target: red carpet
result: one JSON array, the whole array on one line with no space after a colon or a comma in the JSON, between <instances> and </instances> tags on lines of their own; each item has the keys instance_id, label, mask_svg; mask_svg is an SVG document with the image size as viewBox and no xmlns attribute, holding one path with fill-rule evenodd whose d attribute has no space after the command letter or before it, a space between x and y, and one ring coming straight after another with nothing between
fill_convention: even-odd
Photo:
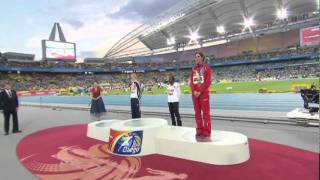
<instances>
[{"instance_id":1,"label":"red carpet","mask_svg":"<svg viewBox=\"0 0 320 180\"><path fill-rule=\"evenodd\" d=\"M52 128L37 132L26 137L17 145L17 155L23 165L32 173L39 178L44 179L110 179L119 180L124 179L129 180L174 180L178 179L203 180L309 180L319 180L319 154L282 145L251 139L249 141L251 156L250 160L242 164L227 166L218 166L170 157L159 155L153 155L141 157L119 157L107 153L107 147L106 143L88 138L86 136L86 125L75 125Z\"/></svg>"}]
</instances>

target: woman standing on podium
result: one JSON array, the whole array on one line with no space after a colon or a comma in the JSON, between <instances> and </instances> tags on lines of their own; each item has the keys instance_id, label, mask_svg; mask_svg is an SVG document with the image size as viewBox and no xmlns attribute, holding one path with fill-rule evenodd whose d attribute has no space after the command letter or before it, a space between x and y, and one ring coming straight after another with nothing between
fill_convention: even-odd
<instances>
[{"instance_id":1,"label":"woman standing on podium","mask_svg":"<svg viewBox=\"0 0 320 180\"><path fill-rule=\"evenodd\" d=\"M131 109L132 119L142 118L141 117L141 93L140 84L138 80L137 74L136 73L132 73L131 76L131 83L130 88L131 92L130 97L131 105Z\"/></svg>"},{"instance_id":2,"label":"woman standing on podium","mask_svg":"<svg viewBox=\"0 0 320 180\"><path fill-rule=\"evenodd\" d=\"M192 93L192 98L194 107L196 123L197 124L196 133L196 137L201 139L210 140L211 134L211 128L210 105L210 91L211 79L212 71L209 65L205 63L205 55L201 52L195 52L195 63L196 65L192 68L190 80L190 85Z\"/></svg>"},{"instance_id":3,"label":"woman standing on podium","mask_svg":"<svg viewBox=\"0 0 320 180\"><path fill-rule=\"evenodd\" d=\"M179 108L179 101L181 93L180 86L178 82L175 82L175 79L173 74L171 73L167 75L168 85L167 90L168 98L168 102L169 110L171 117L173 127L174 126L182 126L182 122L180 117Z\"/></svg>"}]
</instances>

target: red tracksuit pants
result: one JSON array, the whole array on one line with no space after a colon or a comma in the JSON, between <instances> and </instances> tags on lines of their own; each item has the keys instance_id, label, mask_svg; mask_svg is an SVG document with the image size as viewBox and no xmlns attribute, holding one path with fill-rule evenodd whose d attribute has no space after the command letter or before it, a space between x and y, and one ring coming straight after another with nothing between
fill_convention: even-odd
<instances>
[{"instance_id":1,"label":"red tracksuit pants","mask_svg":"<svg viewBox=\"0 0 320 180\"><path fill-rule=\"evenodd\" d=\"M209 137L211 134L211 128L210 109L210 102L209 91L208 93L204 92L198 97L194 97L196 96L192 95L193 105L194 105L195 117L197 125L197 126L196 130L197 134L201 134L207 137Z\"/></svg>"}]
</instances>

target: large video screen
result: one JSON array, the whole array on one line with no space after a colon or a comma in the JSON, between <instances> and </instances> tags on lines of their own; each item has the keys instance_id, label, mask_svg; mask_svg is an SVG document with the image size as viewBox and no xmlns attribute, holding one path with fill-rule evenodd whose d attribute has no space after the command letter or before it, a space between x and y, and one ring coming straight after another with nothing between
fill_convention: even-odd
<instances>
[{"instance_id":1,"label":"large video screen","mask_svg":"<svg viewBox=\"0 0 320 180\"><path fill-rule=\"evenodd\" d=\"M43 58L49 60L58 60L75 61L76 59L76 47L75 43L71 43L54 41L43 40L42 42L43 52Z\"/></svg>"},{"instance_id":2,"label":"large video screen","mask_svg":"<svg viewBox=\"0 0 320 180\"><path fill-rule=\"evenodd\" d=\"M318 26L314 26L316 27L312 27L301 29L300 32L300 44L301 46L310 45L315 45L320 44L320 27Z\"/></svg>"}]
</instances>

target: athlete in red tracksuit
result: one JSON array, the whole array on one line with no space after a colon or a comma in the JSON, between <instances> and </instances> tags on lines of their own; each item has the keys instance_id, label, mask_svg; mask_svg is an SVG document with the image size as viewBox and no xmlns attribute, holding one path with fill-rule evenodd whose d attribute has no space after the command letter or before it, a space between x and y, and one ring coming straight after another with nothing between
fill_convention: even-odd
<instances>
[{"instance_id":1,"label":"athlete in red tracksuit","mask_svg":"<svg viewBox=\"0 0 320 180\"><path fill-rule=\"evenodd\" d=\"M204 65L205 58L204 54L202 52L198 52L194 55L196 55L196 65L192 70L191 74L190 85L192 92L192 98L194 106L196 122L197 123L196 134L196 138L200 137L209 138L210 138L211 134L211 130L210 107L210 93L211 77L212 71L209 65L205 64Z\"/></svg>"}]
</instances>

